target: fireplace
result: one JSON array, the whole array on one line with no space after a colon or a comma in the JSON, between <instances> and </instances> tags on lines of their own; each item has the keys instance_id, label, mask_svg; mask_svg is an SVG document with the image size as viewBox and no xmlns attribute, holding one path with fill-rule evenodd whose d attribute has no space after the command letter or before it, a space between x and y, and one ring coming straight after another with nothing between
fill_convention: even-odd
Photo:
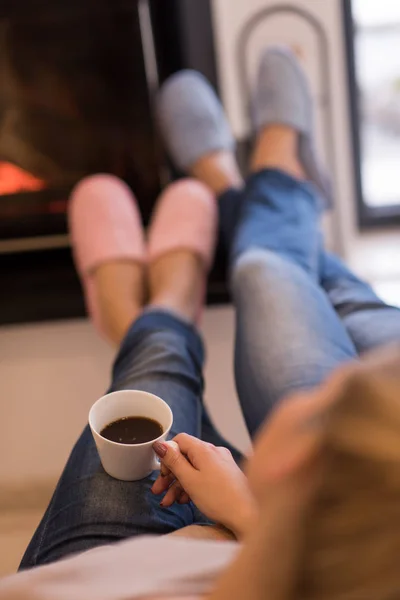
<instances>
[{"instance_id":1,"label":"fireplace","mask_svg":"<svg viewBox=\"0 0 400 600\"><path fill-rule=\"evenodd\" d=\"M73 266L67 231L66 212L69 193L76 182L86 175L97 172L114 173L127 181L139 200L144 222L148 222L155 200L166 177L174 177L161 149L152 117L152 99L159 83L172 73L184 67L197 68L217 85L210 3L205 0L198 3L191 0L71 0L14 0L12 5L0 7L0 70L3 82L0 97L0 263L3 284L0 296L0 323L10 323L76 317L84 314L82 295ZM210 282L210 301L220 301L226 298L223 261L220 254Z\"/></svg>"}]
</instances>

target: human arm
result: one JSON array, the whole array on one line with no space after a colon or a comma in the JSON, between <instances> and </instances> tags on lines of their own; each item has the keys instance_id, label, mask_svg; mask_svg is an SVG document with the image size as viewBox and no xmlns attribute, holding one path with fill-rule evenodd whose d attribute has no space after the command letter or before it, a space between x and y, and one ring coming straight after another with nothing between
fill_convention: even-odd
<instances>
[{"instance_id":1,"label":"human arm","mask_svg":"<svg viewBox=\"0 0 400 600\"><path fill-rule=\"evenodd\" d=\"M225 527L218 525L191 525L175 531L167 535L167 537L177 537L202 541L226 541L231 542L236 541L235 535Z\"/></svg>"}]
</instances>

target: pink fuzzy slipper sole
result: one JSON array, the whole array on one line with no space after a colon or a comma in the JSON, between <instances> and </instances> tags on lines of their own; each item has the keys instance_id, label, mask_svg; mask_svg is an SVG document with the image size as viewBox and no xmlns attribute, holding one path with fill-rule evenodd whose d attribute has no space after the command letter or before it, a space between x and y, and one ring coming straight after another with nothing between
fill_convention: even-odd
<instances>
[{"instance_id":1,"label":"pink fuzzy slipper sole","mask_svg":"<svg viewBox=\"0 0 400 600\"><path fill-rule=\"evenodd\" d=\"M149 260L152 262L161 256L170 252L181 249L187 249L200 256L204 262L207 272L211 267L213 262L216 244L218 211L215 196L210 189L200 182L190 179L185 179L170 185L161 196L156 206L149 232L148 247Z\"/></svg>"},{"instance_id":2,"label":"pink fuzzy slipper sole","mask_svg":"<svg viewBox=\"0 0 400 600\"><path fill-rule=\"evenodd\" d=\"M84 291L88 312L97 329L102 333L103 330L92 277L94 270L102 264L114 261L131 261L143 263L145 259L145 243L140 214L135 198L129 188L123 181L112 175L102 174L88 177L81 181L72 192L69 205L69 224L71 239L76 266Z\"/></svg>"}]
</instances>

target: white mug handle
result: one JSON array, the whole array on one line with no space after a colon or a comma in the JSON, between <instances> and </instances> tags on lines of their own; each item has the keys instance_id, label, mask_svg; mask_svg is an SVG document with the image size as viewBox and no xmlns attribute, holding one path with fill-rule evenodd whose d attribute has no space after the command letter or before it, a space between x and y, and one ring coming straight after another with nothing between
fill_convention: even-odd
<instances>
[{"instance_id":1,"label":"white mug handle","mask_svg":"<svg viewBox=\"0 0 400 600\"><path fill-rule=\"evenodd\" d=\"M156 454L154 454L153 466L153 470L161 470L161 462L159 458L158 458ZM169 441L162 442L166 445L171 446L175 448L180 451L179 445L175 442L171 440Z\"/></svg>"},{"instance_id":2,"label":"white mug handle","mask_svg":"<svg viewBox=\"0 0 400 600\"><path fill-rule=\"evenodd\" d=\"M155 453L154 454L152 470L155 471L160 471L161 469L161 463L159 459Z\"/></svg>"}]
</instances>

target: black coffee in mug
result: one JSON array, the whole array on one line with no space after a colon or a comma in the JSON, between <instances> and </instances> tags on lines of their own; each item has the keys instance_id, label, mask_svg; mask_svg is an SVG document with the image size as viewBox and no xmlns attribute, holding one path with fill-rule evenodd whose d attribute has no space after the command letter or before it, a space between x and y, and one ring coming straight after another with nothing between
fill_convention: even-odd
<instances>
[{"instance_id":1,"label":"black coffee in mug","mask_svg":"<svg viewBox=\"0 0 400 600\"><path fill-rule=\"evenodd\" d=\"M124 444L133 445L147 443L160 437L163 433L163 427L155 420L145 417L126 417L113 422L106 426L101 432L101 436L113 442Z\"/></svg>"}]
</instances>

